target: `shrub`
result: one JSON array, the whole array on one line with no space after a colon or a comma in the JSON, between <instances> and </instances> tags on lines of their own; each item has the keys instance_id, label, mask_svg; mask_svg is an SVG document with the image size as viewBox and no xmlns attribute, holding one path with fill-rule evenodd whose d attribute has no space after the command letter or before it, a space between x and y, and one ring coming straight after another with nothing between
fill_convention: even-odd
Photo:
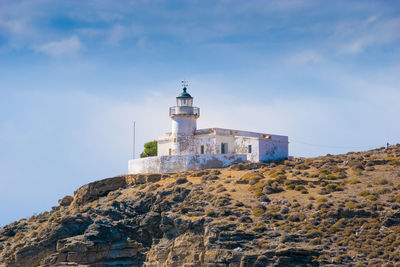
<instances>
[{"instance_id":1,"label":"shrub","mask_svg":"<svg viewBox=\"0 0 400 267\"><path fill-rule=\"evenodd\" d=\"M334 180L337 179L337 176L333 174L328 174L327 176L326 174L326 179L330 180Z\"/></svg>"},{"instance_id":2,"label":"shrub","mask_svg":"<svg viewBox=\"0 0 400 267\"><path fill-rule=\"evenodd\" d=\"M338 184L332 183L333 184L329 184L325 186L326 189L328 193L334 192L337 191L343 191L344 189L344 187L343 186Z\"/></svg>"},{"instance_id":3,"label":"shrub","mask_svg":"<svg viewBox=\"0 0 400 267\"><path fill-rule=\"evenodd\" d=\"M336 223L331 226L333 228L341 228L345 227L345 218L340 218L342 219L339 219Z\"/></svg>"},{"instance_id":4,"label":"shrub","mask_svg":"<svg viewBox=\"0 0 400 267\"><path fill-rule=\"evenodd\" d=\"M285 179L286 181L287 176L286 178L286 175L282 174L278 175L275 177L275 180L279 182L280 183L282 183Z\"/></svg>"},{"instance_id":5,"label":"shrub","mask_svg":"<svg viewBox=\"0 0 400 267\"><path fill-rule=\"evenodd\" d=\"M346 208L353 209L358 207L360 205L358 203L354 202L347 202L345 206Z\"/></svg>"},{"instance_id":6,"label":"shrub","mask_svg":"<svg viewBox=\"0 0 400 267\"><path fill-rule=\"evenodd\" d=\"M140 156L142 158L146 157L157 156L157 141L152 141L144 144L144 152L141 153Z\"/></svg>"},{"instance_id":7,"label":"shrub","mask_svg":"<svg viewBox=\"0 0 400 267\"><path fill-rule=\"evenodd\" d=\"M371 193L367 190L364 190L359 193L360 196L364 196L364 197L370 194Z\"/></svg>"},{"instance_id":8,"label":"shrub","mask_svg":"<svg viewBox=\"0 0 400 267\"><path fill-rule=\"evenodd\" d=\"M290 184L289 186L288 184L286 188L290 190L294 190L296 186L294 185L296 184Z\"/></svg>"},{"instance_id":9,"label":"shrub","mask_svg":"<svg viewBox=\"0 0 400 267\"><path fill-rule=\"evenodd\" d=\"M297 185L295 188L296 191L299 191L303 194L308 194L308 190L306 189L304 185Z\"/></svg>"},{"instance_id":10,"label":"shrub","mask_svg":"<svg viewBox=\"0 0 400 267\"><path fill-rule=\"evenodd\" d=\"M266 224L262 222L259 222L257 225L252 228L253 231L258 232L263 232L266 228Z\"/></svg>"},{"instance_id":11,"label":"shrub","mask_svg":"<svg viewBox=\"0 0 400 267\"><path fill-rule=\"evenodd\" d=\"M215 210L206 210L205 213L206 216L208 216L212 217L216 215L216 214Z\"/></svg>"},{"instance_id":12,"label":"shrub","mask_svg":"<svg viewBox=\"0 0 400 267\"><path fill-rule=\"evenodd\" d=\"M328 201L329 200L325 197L321 197L316 200L318 203L323 203Z\"/></svg>"},{"instance_id":13,"label":"shrub","mask_svg":"<svg viewBox=\"0 0 400 267\"><path fill-rule=\"evenodd\" d=\"M371 201L373 201L377 200L378 197L376 193L373 193L367 190L363 190L365 191L362 191L358 194L361 196L362 196L367 199Z\"/></svg>"},{"instance_id":14,"label":"shrub","mask_svg":"<svg viewBox=\"0 0 400 267\"><path fill-rule=\"evenodd\" d=\"M379 195L386 194L391 192L391 189L387 188L382 188L378 190L375 192Z\"/></svg>"},{"instance_id":15,"label":"shrub","mask_svg":"<svg viewBox=\"0 0 400 267\"><path fill-rule=\"evenodd\" d=\"M319 174L323 174L327 175L330 174L330 171L326 169L321 169L317 172L319 172Z\"/></svg>"},{"instance_id":16,"label":"shrub","mask_svg":"<svg viewBox=\"0 0 400 267\"><path fill-rule=\"evenodd\" d=\"M386 179L383 178L381 179L377 182L381 185L385 185L389 183L390 182Z\"/></svg>"},{"instance_id":17,"label":"shrub","mask_svg":"<svg viewBox=\"0 0 400 267\"><path fill-rule=\"evenodd\" d=\"M305 190L307 189L303 186L305 185L297 185L295 188L296 191L300 191Z\"/></svg>"},{"instance_id":18,"label":"shrub","mask_svg":"<svg viewBox=\"0 0 400 267\"><path fill-rule=\"evenodd\" d=\"M360 180L359 179L352 177L354 178L349 178L347 181L348 184L355 184L360 183Z\"/></svg>"},{"instance_id":19,"label":"shrub","mask_svg":"<svg viewBox=\"0 0 400 267\"><path fill-rule=\"evenodd\" d=\"M300 165L296 165L295 168L301 170L305 170L310 168L311 167L305 164L298 164Z\"/></svg>"},{"instance_id":20,"label":"shrub","mask_svg":"<svg viewBox=\"0 0 400 267\"><path fill-rule=\"evenodd\" d=\"M257 205L253 210L252 213L252 215L260 217L261 216L265 213L266 208L265 207L261 205Z\"/></svg>"},{"instance_id":21,"label":"shrub","mask_svg":"<svg viewBox=\"0 0 400 267\"><path fill-rule=\"evenodd\" d=\"M377 195L371 195L373 194L365 196L365 198L371 201L374 201L378 199Z\"/></svg>"},{"instance_id":22,"label":"shrub","mask_svg":"<svg viewBox=\"0 0 400 267\"><path fill-rule=\"evenodd\" d=\"M361 175L363 170L364 170L364 167L360 164L353 166L352 169L353 173L357 175Z\"/></svg>"},{"instance_id":23,"label":"shrub","mask_svg":"<svg viewBox=\"0 0 400 267\"><path fill-rule=\"evenodd\" d=\"M264 195L263 190L264 184L262 183L257 183L249 187L249 191L255 192L254 193L256 197L260 197Z\"/></svg>"},{"instance_id":24,"label":"shrub","mask_svg":"<svg viewBox=\"0 0 400 267\"><path fill-rule=\"evenodd\" d=\"M323 236L323 232L317 229L311 229L313 230L309 230L306 234L306 237L310 239L312 238L321 237Z\"/></svg>"},{"instance_id":25,"label":"shrub","mask_svg":"<svg viewBox=\"0 0 400 267\"><path fill-rule=\"evenodd\" d=\"M300 217L298 215L292 214L293 215L289 215L287 219L288 220L292 222L300 222Z\"/></svg>"},{"instance_id":26,"label":"shrub","mask_svg":"<svg viewBox=\"0 0 400 267\"><path fill-rule=\"evenodd\" d=\"M263 178L264 178L261 174L254 172L247 172L247 173L243 175L240 179L241 182L248 183L252 184L252 185L256 183Z\"/></svg>"},{"instance_id":27,"label":"shrub","mask_svg":"<svg viewBox=\"0 0 400 267\"><path fill-rule=\"evenodd\" d=\"M17 232L14 236L14 241L17 242L21 240L24 236L24 233L20 232Z\"/></svg>"}]
</instances>

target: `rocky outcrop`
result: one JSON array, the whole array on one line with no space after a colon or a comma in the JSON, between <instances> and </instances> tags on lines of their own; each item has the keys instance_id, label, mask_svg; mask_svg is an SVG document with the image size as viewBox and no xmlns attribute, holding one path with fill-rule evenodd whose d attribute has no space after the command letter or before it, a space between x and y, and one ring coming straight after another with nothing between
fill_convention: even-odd
<instances>
[{"instance_id":1,"label":"rocky outcrop","mask_svg":"<svg viewBox=\"0 0 400 267\"><path fill-rule=\"evenodd\" d=\"M400 146L387 152L388 156L380 150L356 154L321 157L310 160L297 159L281 163L241 164L227 169L194 171L170 175L151 174L147 175L124 175L97 181L83 186L75 191L73 196L67 196L58 201L60 205L47 212L12 223L0 229L0 266L88 266L92 267L115 266L197 266L212 267L289 266L353 266L356 262L362 266L395 266L400 263L400 212L399 178ZM378 164L366 174L359 174L360 170L353 170L352 166L365 165L365 173L370 164L386 160L388 165ZM345 178L355 173L359 173L357 177Z\"/></svg>"},{"instance_id":2,"label":"rocky outcrop","mask_svg":"<svg viewBox=\"0 0 400 267\"><path fill-rule=\"evenodd\" d=\"M205 214L201 207L207 204L199 195L205 195L200 185L180 186L188 183L187 179L179 176L169 185L169 189L156 191L147 190L143 191L139 190L140 184L150 188L152 183L159 181L161 175L138 176L122 176L106 179L83 186L76 191L72 200L67 196L60 201L61 205L49 213L45 213L26 221L12 224L2 228L2 241L8 237L14 237L18 233L23 233L25 242L3 245L0 260L7 266L161 266L263 266L279 262L291 262L299 264L314 264L311 258L319 253L313 250L302 250L287 252L277 250L261 251L254 248L255 241L264 234L248 229L238 229L238 224L218 222L208 216L195 219L183 218L181 214L172 211L179 207L186 214L199 212ZM126 194L133 194L130 198Z\"/></svg>"}]
</instances>

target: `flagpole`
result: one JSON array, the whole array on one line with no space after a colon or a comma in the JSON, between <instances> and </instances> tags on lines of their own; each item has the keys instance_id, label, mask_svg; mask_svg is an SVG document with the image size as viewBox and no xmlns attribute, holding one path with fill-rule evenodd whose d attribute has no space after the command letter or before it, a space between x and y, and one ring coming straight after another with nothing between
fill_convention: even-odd
<instances>
[{"instance_id":1,"label":"flagpole","mask_svg":"<svg viewBox=\"0 0 400 267\"><path fill-rule=\"evenodd\" d=\"M135 136L136 138L135 134L136 135L135 131L136 132L135 126L136 122L134 120L133 127L133 159L135 159Z\"/></svg>"}]
</instances>

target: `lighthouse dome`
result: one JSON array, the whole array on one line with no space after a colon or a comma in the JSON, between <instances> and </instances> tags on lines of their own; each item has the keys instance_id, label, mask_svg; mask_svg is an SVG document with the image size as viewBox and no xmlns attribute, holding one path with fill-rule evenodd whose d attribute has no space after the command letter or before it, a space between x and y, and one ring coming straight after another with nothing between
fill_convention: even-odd
<instances>
[{"instance_id":1,"label":"lighthouse dome","mask_svg":"<svg viewBox=\"0 0 400 267\"><path fill-rule=\"evenodd\" d=\"M185 87L184 86L183 91L177 98L194 98L187 92L187 88Z\"/></svg>"}]
</instances>

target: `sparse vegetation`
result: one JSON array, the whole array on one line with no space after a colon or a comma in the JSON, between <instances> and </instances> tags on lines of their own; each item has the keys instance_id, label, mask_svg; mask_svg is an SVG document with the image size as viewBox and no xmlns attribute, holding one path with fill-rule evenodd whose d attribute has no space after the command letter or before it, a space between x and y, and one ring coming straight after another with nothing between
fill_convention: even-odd
<instances>
[{"instance_id":1,"label":"sparse vegetation","mask_svg":"<svg viewBox=\"0 0 400 267\"><path fill-rule=\"evenodd\" d=\"M62 250L74 252L74 248L65 246L63 242L79 242L84 245L89 238L101 240L107 249L119 242L117 246L124 246L123 242L112 240L116 236L121 236L121 240L137 240L139 247L148 247L140 252L145 256L150 248L152 253L157 255L157 249L179 237L179 243L189 247L188 252L191 258L206 237L210 247L234 250L238 256L244 250L250 260L264 259L260 266L274 259L312 259L307 264L342 266L394 266L400 262L400 193L400 165L396 165L400 156L400 146L361 152L351 152L343 155L289 160L282 162L253 164L249 163L238 164L226 169L193 171L150 178L135 176L126 176L127 185L119 189L105 190L79 188L73 197L68 197L50 211L23 219L0 229L0 265L5 258L11 262L17 260L13 255L40 248L47 257L60 253L53 249L59 246ZM157 236L157 243L150 238L145 245L140 243L145 236ZM112 230L112 234L101 236L100 226ZM41 265L36 262L21 262L13 265L26 266ZM108 185L106 180L97 182L103 186ZM35 260L30 254L25 254L30 261ZM56 238L60 232L63 236L61 241ZM288 253L283 256L275 252L284 253L286 248Z\"/></svg>"}]
</instances>

